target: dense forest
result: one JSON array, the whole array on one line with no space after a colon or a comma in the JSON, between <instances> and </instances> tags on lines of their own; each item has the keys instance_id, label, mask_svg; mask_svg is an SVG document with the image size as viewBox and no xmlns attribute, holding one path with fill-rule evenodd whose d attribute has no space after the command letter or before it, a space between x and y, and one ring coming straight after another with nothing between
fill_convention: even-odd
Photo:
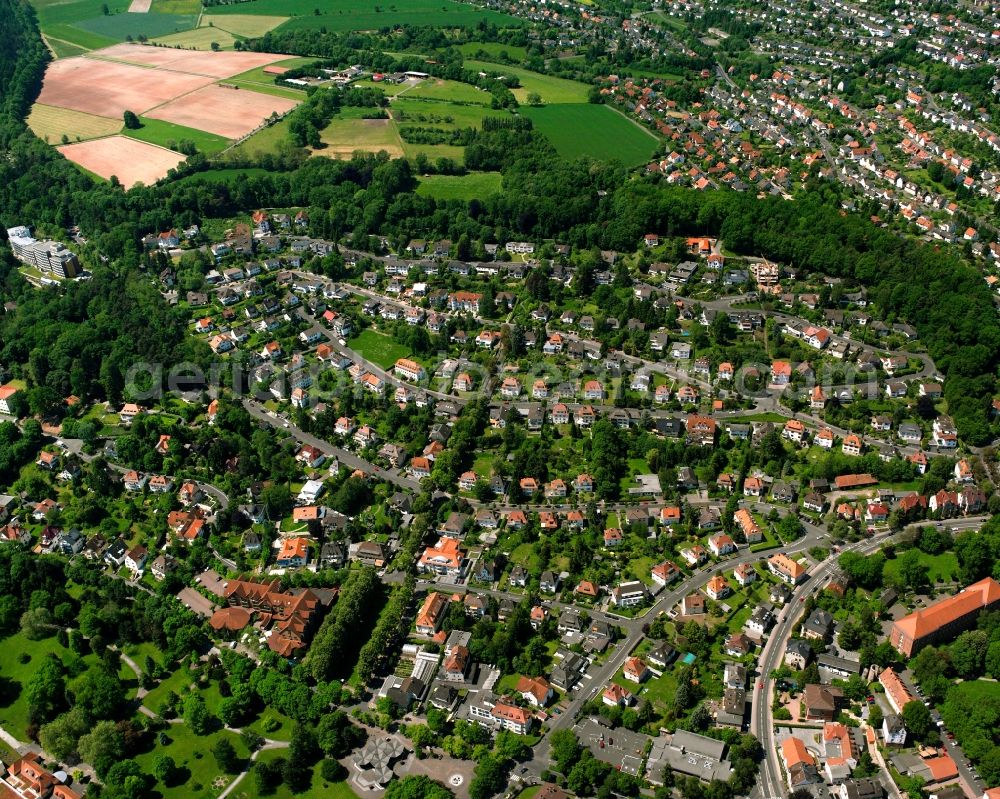
<instances>
[{"instance_id":1,"label":"dense forest","mask_svg":"<svg viewBox=\"0 0 1000 799\"><path fill-rule=\"evenodd\" d=\"M256 207L307 206L321 231L363 244L372 233L398 238L435 236L501 242L510 238L555 238L580 248L632 250L645 232L721 235L734 252L760 254L803 269L819 271L868 286L877 312L889 319L911 322L946 375L948 406L965 440L978 445L990 439L989 408L1000 346L1000 332L990 292L977 273L949 251L897 237L860 216L842 213L824 183L795 203L728 192L701 193L630 175L621 165L559 159L546 140L529 130L483 130L465 151L468 169L502 169L506 191L481 201L443 201L417 196L409 163L372 155L346 162L303 158L299 149L263 159L269 174L241 178L231 184L197 178L123 191L119 186L95 184L27 130L21 116L37 90L46 59L30 5L0 0L5 35L0 44L0 78L7 87L0 123L0 145L8 156L0 162L0 221L3 227L24 223L55 228L77 223L90 235L92 252L109 259L115 269L101 270L91 287L74 286L63 297L39 295L0 323L6 363L25 363L32 348L46 350L30 368L54 388L101 394L101 365L108 360L198 358L180 344L178 323L134 274L141 263L140 236L150 231L246 212ZM154 319L158 337L149 342L129 320ZM342 51L323 53L336 62L353 45L372 44L347 38L333 40ZM437 64L443 76L466 78L457 62ZM9 262L0 272L7 294L17 293ZM386 59L386 68L417 67L404 59ZM209 165L198 157L184 169L196 173Z\"/></svg>"}]
</instances>

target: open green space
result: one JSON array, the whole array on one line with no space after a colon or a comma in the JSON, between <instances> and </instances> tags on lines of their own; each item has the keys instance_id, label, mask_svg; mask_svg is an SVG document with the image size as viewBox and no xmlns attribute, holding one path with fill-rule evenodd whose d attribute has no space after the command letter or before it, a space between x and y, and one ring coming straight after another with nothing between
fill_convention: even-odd
<instances>
[{"instance_id":1,"label":"open green space","mask_svg":"<svg viewBox=\"0 0 1000 799\"><path fill-rule=\"evenodd\" d=\"M462 176L442 175L429 175L420 179L420 183L417 189L419 195L432 197L441 200L447 200L456 199L461 200L484 199L500 190L502 178L500 172L486 172L482 173L470 173Z\"/></svg>"},{"instance_id":2,"label":"open green space","mask_svg":"<svg viewBox=\"0 0 1000 799\"><path fill-rule=\"evenodd\" d=\"M628 166L636 166L648 161L659 146L658 138L607 106L590 104L564 104L539 107L524 107L521 112L533 121L535 128L549 139L560 155L566 158L590 157L600 160L616 159Z\"/></svg>"},{"instance_id":3,"label":"open green space","mask_svg":"<svg viewBox=\"0 0 1000 799\"><path fill-rule=\"evenodd\" d=\"M480 53L485 53L489 59L495 58L505 53L511 59L524 60L527 56L526 48L522 46L505 44L494 42L467 42L454 47L466 57L473 58L480 57Z\"/></svg>"},{"instance_id":4,"label":"open green space","mask_svg":"<svg viewBox=\"0 0 1000 799\"><path fill-rule=\"evenodd\" d=\"M4 638L0 647L0 674L12 683L11 689L0 700L0 725L20 740L27 740L26 729L28 725L28 705L25 688L43 663L47 655L53 654L65 661L69 657L76 657L67 649L61 646L54 637L37 641L31 641L21 633ZM24 663L20 662L22 653L30 653L30 659Z\"/></svg>"},{"instance_id":5,"label":"open green space","mask_svg":"<svg viewBox=\"0 0 1000 799\"><path fill-rule=\"evenodd\" d=\"M387 119L364 119L352 114L339 114L331 120L330 124L321 131L321 141L325 147L315 150L317 154L337 158L349 158L357 151L372 152L385 151L394 157L402 157L403 149L394 121Z\"/></svg>"},{"instance_id":6,"label":"open green space","mask_svg":"<svg viewBox=\"0 0 1000 799\"><path fill-rule=\"evenodd\" d=\"M414 26L430 26L443 28L472 27L482 22L506 26L519 26L524 24L522 20L497 12L483 9L450 0L399 0L387 7L371 0L331 0L319 6L312 0L250 0L245 2L216 6L211 9L213 15L238 14L242 15L253 14L292 17L282 28L295 30L322 29L337 32L360 30L375 30L403 25ZM313 13L319 7L321 14Z\"/></svg>"},{"instance_id":7,"label":"open green space","mask_svg":"<svg viewBox=\"0 0 1000 799\"><path fill-rule=\"evenodd\" d=\"M214 169L193 174L183 177L177 182L207 182L233 184L242 177L258 177L273 173L261 167L255 168L228 168Z\"/></svg>"},{"instance_id":8,"label":"open green space","mask_svg":"<svg viewBox=\"0 0 1000 799\"><path fill-rule=\"evenodd\" d=\"M403 345L398 343L388 336L369 329L363 331L356 337L350 340L349 346L360 354L363 358L380 366L384 369L391 369L397 359L410 356L409 350Z\"/></svg>"},{"instance_id":9,"label":"open green space","mask_svg":"<svg viewBox=\"0 0 1000 799\"><path fill-rule=\"evenodd\" d=\"M949 582L958 577L960 572L956 554L950 551L935 555L928 554L916 549L919 555L919 562L928 568L928 578L932 584L940 582ZM900 557L885 561L884 574L886 579L898 579L900 570Z\"/></svg>"},{"instance_id":10,"label":"open green space","mask_svg":"<svg viewBox=\"0 0 1000 799\"><path fill-rule=\"evenodd\" d=\"M429 78L401 93L399 98L420 98L460 103L470 103L489 107L493 99L490 94L467 83L433 78Z\"/></svg>"},{"instance_id":11,"label":"open green space","mask_svg":"<svg viewBox=\"0 0 1000 799\"><path fill-rule=\"evenodd\" d=\"M229 144L229 140L218 135L155 119L141 117L142 127L134 130L129 130L125 132L128 137L165 147L175 149L178 143L183 140L193 142L199 152L211 155L220 152Z\"/></svg>"},{"instance_id":12,"label":"open green space","mask_svg":"<svg viewBox=\"0 0 1000 799\"><path fill-rule=\"evenodd\" d=\"M190 15L197 15L201 12L202 8L201 0L153 0L150 11L159 14Z\"/></svg>"},{"instance_id":13,"label":"open green space","mask_svg":"<svg viewBox=\"0 0 1000 799\"><path fill-rule=\"evenodd\" d=\"M320 772L321 764L317 764L313 771L311 786L303 792L293 795L285 785L278 786L274 793L266 795L275 799L358 799L356 795L345 781L330 783L323 779ZM244 779L230 795L234 799L257 799L263 795L257 789L256 782L252 774ZM287 750L283 749L262 750L257 758L258 762L268 762L287 757Z\"/></svg>"},{"instance_id":14,"label":"open green space","mask_svg":"<svg viewBox=\"0 0 1000 799\"><path fill-rule=\"evenodd\" d=\"M522 87L513 91L519 102L526 102L528 93L538 93L544 103L586 103L589 87L584 83L542 74L525 69L487 61L467 60L463 63L465 68L490 73L496 73L506 76L516 76Z\"/></svg>"},{"instance_id":15,"label":"open green space","mask_svg":"<svg viewBox=\"0 0 1000 799\"><path fill-rule=\"evenodd\" d=\"M223 729L203 736L196 735L184 724L173 724L164 731L167 743L157 742L148 752L137 755L135 759L145 773L152 773L153 763L159 755L167 755L173 759L179 772L169 786L158 782L157 789L165 799L187 799L191 797L203 797L213 799L221 792L212 783L217 780L222 784L227 784L233 779L233 775L226 775L219 767L212 753L213 748L219 739L228 739L241 759L246 760L250 755L238 734Z\"/></svg>"},{"instance_id":16,"label":"open green space","mask_svg":"<svg viewBox=\"0 0 1000 799\"><path fill-rule=\"evenodd\" d=\"M293 147L289 134L290 117L285 117L284 119L257 132L247 139L236 146L235 151L245 156L257 156L276 152L283 147Z\"/></svg>"},{"instance_id":17,"label":"open green space","mask_svg":"<svg viewBox=\"0 0 1000 799\"><path fill-rule=\"evenodd\" d=\"M444 99L420 99L411 94L396 97L392 102L390 108L393 119L402 127L409 125L438 127L449 129L473 127L478 128L485 117L492 117L509 119L513 116L506 110L494 110L478 104L462 104ZM454 84L461 86L466 84Z\"/></svg>"},{"instance_id":18,"label":"open green space","mask_svg":"<svg viewBox=\"0 0 1000 799\"><path fill-rule=\"evenodd\" d=\"M117 41L124 41L128 39L153 38L191 29L197 24L197 16L189 14L166 14L132 13L127 12L123 14L100 15L76 22L75 26L83 31Z\"/></svg>"},{"instance_id":19,"label":"open green space","mask_svg":"<svg viewBox=\"0 0 1000 799\"><path fill-rule=\"evenodd\" d=\"M109 18L121 16L129 6L131 0L75 0L75 2L64 2L60 0L33 0L32 4L37 11L40 29L45 36L61 40L61 47L76 46L86 49L95 49L122 41L124 37L100 35L77 26L77 23L98 18L103 16L103 7L107 7Z\"/></svg>"},{"instance_id":20,"label":"open green space","mask_svg":"<svg viewBox=\"0 0 1000 799\"><path fill-rule=\"evenodd\" d=\"M86 54L89 50L80 46L49 37L46 41L56 58L66 58Z\"/></svg>"}]
</instances>

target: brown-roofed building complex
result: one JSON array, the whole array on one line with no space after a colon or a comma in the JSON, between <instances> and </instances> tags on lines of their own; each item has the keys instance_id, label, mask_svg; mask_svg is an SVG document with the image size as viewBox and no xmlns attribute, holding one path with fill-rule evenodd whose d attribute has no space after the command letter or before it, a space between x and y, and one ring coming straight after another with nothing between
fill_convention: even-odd
<instances>
[{"instance_id":1,"label":"brown-roofed building complex","mask_svg":"<svg viewBox=\"0 0 1000 799\"><path fill-rule=\"evenodd\" d=\"M953 596L910 614L894 622L889 637L890 644L907 658L917 653L922 647L952 638L973 626L980 612L1000 606L1000 584L994 578L985 578Z\"/></svg>"}]
</instances>

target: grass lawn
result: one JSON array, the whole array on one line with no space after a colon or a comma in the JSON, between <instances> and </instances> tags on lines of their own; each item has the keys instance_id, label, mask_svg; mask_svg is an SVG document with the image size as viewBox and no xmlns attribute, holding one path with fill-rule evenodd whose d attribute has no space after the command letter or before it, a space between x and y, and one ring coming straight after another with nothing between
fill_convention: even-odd
<instances>
[{"instance_id":1,"label":"grass lawn","mask_svg":"<svg viewBox=\"0 0 1000 799\"><path fill-rule=\"evenodd\" d=\"M252 84L262 84L274 86L276 76L264 72L264 67L258 67L237 75L227 81ZM278 65L289 69L315 63L318 59L306 57L293 57L281 61ZM220 21L225 22L229 17L220 17ZM248 17L248 19L260 19L255 17ZM300 95L306 94L303 90Z\"/></svg>"},{"instance_id":2,"label":"grass lawn","mask_svg":"<svg viewBox=\"0 0 1000 799\"><path fill-rule=\"evenodd\" d=\"M588 86L584 83L542 74L525 69L487 61L465 60L464 68L486 72L518 77L522 87L512 90L520 103L525 103L528 94L533 92L541 95L543 103L568 103L572 104L587 103Z\"/></svg>"},{"instance_id":3,"label":"grass lawn","mask_svg":"<svg viewBox=\"0 0 1000 799\"><path fill-rule=\"evenodd\" d=\"M607 106L590 104L557 104L540 107L523 107L522 112L534 122L535 128L549 139L560 155L570 159L587 156L600 160L618 159L627 166L636 166L649 160L660 145L659 140L651 133Z\"/></svg>"},{"instance_id":4,"label":"grass lawn","mask_svg":"<svg viewBox=\"0 0 1000 799\"><path fill-rule=\"evenodd\" d=\"M23 741L27 740L26 729L28 725L28 705L24 690L44 661L45 656L53 654L64 660L69 656L76 657L70 651L59 645L55 637L31 642L21 632L3 639L0 649L0 674L14 683L13 690L0 701L0 725L7 729L12 735ZM31 659L26 663L19 663L19 656L26 652L31 653Z\"/></svg>"},{"instance_id":5,"label":"grass lawn","mask_svg":"<svg viewBox=\"0 0 1000 799\"><path fill-rule=\"evenodd\" d=\"M256 720L244 726L256 732L263 737L273 740L286 741L290 740L293 726L293 721L289 718L272 709L266 709ZM265 730L265 722L272 719L280 722L280 726L274 729Z\"/></svg>"},{"instance_id":6,"label":"grass lawn","mask_svg":"<svg viewBox=\"0 0 1000 799\"><path fill-rule=\"evenodd\" d=\"M329 783L322 779L320 772L320 763L314 769L311 786L305 791L294 795L283 785L278 787L274 793L268 795L276 799L357 799L358 795L354 793L346 782ZM229 795L234 799L257 799L262 795L258 792L254 778L250 775L242 781L239 786ZM267 762L286 757L288 750L282 749L263 750L258 757L258 761Z\"/></svg>"},{"instance_id":7,"label":"grass lawn","mask_svg":"<svg viewBox=\"0 0 1000 799\"><path fill-rule=\"evenodd\" d=\"M321 133L322 148L315 150L314 154L337 158L350 159L355 151L374 152L385 151L393 157L401 157L403 153L403 144L400 139L394 122L389 119L369 119L355 118L342 114L333 118L330 123Z\"/></svg>"},{"instance_id":8,"label":"grass lawn","mask_svg":"<svg viewBox=\"0 0 1000 799\"><path fill-rule=\"evenodd\" d=\"M293 146L288 133L290 118L286 117L280 121L254 134L236 147L234 151L251 157L276 152L284 146L291 147Z\"/></svg>"},{"instance_id":9,"label":"grass lawn","mask_svg":"<svg viewBox=\"0 0 1000 799\"><path fill-rule=\"evenodd\" d=\"M397 359L410 356L409 350L404 346L396 342L388 336L369 329L364 331L360 335L350 340L349 347L357 351L364 358L380 366L384 369L391 369Z\"/></svg>"},{"instance_id":10,"label":"grass lawn","mask_svg":"<svg viewBox=\"0 0 1000 799\"><path fill-rule=\"evenodd\" d=\"M919 554L921 563L927 566L929 579L932 584L940 582L950 581L960 573L956 554L950 551L937 555L930 555L916 550ZM898 553L897 558L885 562L885 578L898 577L899 569L899 556L903 553Z\"/></svg>"},{"instance_id":11,"label":"grass lawn","mask_svg":"<svg viewBox=\"0 0 1000 799\"><path fill-rule=\"evenodd\" d=\"M188 686L196 679L195 675L188 670L186 666L181 666L144 696L143 704L152 711L158 712L161 704L171 692L175 693L179 696L183 696L187 691Z\"/></svg>"},{"instance_id":12,"label":"grass lawn","mask_svg":"<svg viewBox=\"0 0 1000 799\"><path fill-rule=\"evenodd\" d=\"M470 103L489 107L492 101L492 95L469 84L444 79L430 78L403 92L399 98L421 98L451 102Z\"/></svg>"},{"instance_id":13,"label":"grass lawn","mask_svg":"<svg viewBox=\"0 0 1000 799\"><path fill-rule=\"evenodd\" d=\"M128 137L169 148L182 140L187 140L194 143L198 151L210 156L221 151L229 144L229 140L221 136L180 125L141 116L142 128L124 131Z\"/></svg>"},{"instance_id":14,"label":"grass lawn","mask_svg":"<svg viewBox=\"0 0 1000 799\"><path fill-rule=\"evenodd\" d=\"M164 754L173 758L180 772L177 779L169 786L158 784L158 788L164 799L187 799L191 797L215 798L221 790L213 786L213 781L220 780L227 784L233 779L233 775L225 775L218 766L211 750L219 739L226 738L231 742L241 760L248 758L249 754L239 735L221 729L206 736L196 736L184 723L168 726L165 732L170 741L166 746L157 742L149 751L135 757L145 773L152 773L152 765L157 755Z\"/></svg>"},{"instance_id":15,"label":"grass lawn","mask_svg":"<svg viewBox=\"0 0 1000 799\"><path fill-rule=\"evenodd\" d=\"M522 543L515 548L510 554L510 560L512 564L517 564L521 565L529 571L538 567L539 563L538 557L531 543Z\"/></svg>"},{"instance_id":16,"label":"grass lawn","mask_svg":"<svg viewBox=\"0 0 1000 799\"><path fill-rule=\"evenodd\" d=\"M118 132L122 127L122 119L103 117L62 108L36 104L32 108L27 120L28 125L36 136L53 145L60 144L64 135L70 141L84 140L111 135Z\"/></svg>"},{"instance_id":17,"label":"grass lawn","mask_svg":"<svg viewBox=\"0 0 1000 799\"><path fill-rule=\"evenodd\" d=\"M429 175L420 179L417 194L434 198L440 200L449 200L456 199L461 200L484 199L500 191L502 178L500 172L485 172L481 173L470 173L462 176L444 175Z\"/></svg>"}]
</instances>

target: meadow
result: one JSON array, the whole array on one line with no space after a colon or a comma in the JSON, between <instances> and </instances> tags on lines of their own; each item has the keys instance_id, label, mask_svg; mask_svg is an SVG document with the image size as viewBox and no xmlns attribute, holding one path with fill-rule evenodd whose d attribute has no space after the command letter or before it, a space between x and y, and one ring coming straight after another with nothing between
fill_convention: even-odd
<instances>
[{"instance_id":1,"label":"meadow","mask_svg":"<svg viewBox=\"0 0 1000 799\"><path fill-rule=\"evenodd\" d=\"M452 175L430 175L421 178L417 190L417 195L432 197L439 200L460 200L485 199L492 194L500 191L502 179L500 172L480 172L458 176Z\"/></svg>"},{"instance_id":2,"label":"meadow","mask_svg":"<svg viewBox=\"0 0 1000 799\"><path fill-rule=\"evenodd\" d=\"M599 160L618 160L627 166L637 166L649 160L660 145L656 137L614 110L603 105L583 104L566 104L540 107L525 107L521 109L522 113L533 121L536 130L548 138L561 156L572 159L586 155Z\"/></svg>"},{"instance_id":3,"label":"meadow","mask_svg":"<svg viewBox=\"0 0 1000 799\"><path fill-rule=\"evenodd\" d=\"M517 77L521 84L520 88L513 90L516 97L520 103L526 103L528 93L536 93L540 95L543 103L549 104L574 103L586 103L589 87L584 83L542 74L525 69L492 62L475 60L466 60L463 64L465 68L484 72Z\"/></svg>"},{"instance_id":4,"label":"meadow","mask_svg":"<svg viewBox=\"0 0 1000 799\"><path fill-rule=\"evenodd\" d=\"M373 30L400 25L446 27L472 27L483 21L506 26L523 25L520 20L501 13L478 8L451 0L397 0L387 8L371 0L329 0L322 5L322 14L313 13L318 7L315 0L250 0L241 3L210 7L212 15L243 14L292 17L282 28L297 30L317 30L322 28L337 32L360 30Z\"/></svg>"},{"instance_id":5,"label":"meadow","mask_svg":"<svg viewBox=\"0 0 1000 799\"><path fill-rule=\"evenodd\" d=\"M203 131L164 121L141 116L142 127L134 130L129 130L125 132L128 137L169 148L172 141L175 144L182 140L192 141L200 152L210 156L224 149L229 144L229 140L223 137Z\"/></svg>"}]
</instances>

